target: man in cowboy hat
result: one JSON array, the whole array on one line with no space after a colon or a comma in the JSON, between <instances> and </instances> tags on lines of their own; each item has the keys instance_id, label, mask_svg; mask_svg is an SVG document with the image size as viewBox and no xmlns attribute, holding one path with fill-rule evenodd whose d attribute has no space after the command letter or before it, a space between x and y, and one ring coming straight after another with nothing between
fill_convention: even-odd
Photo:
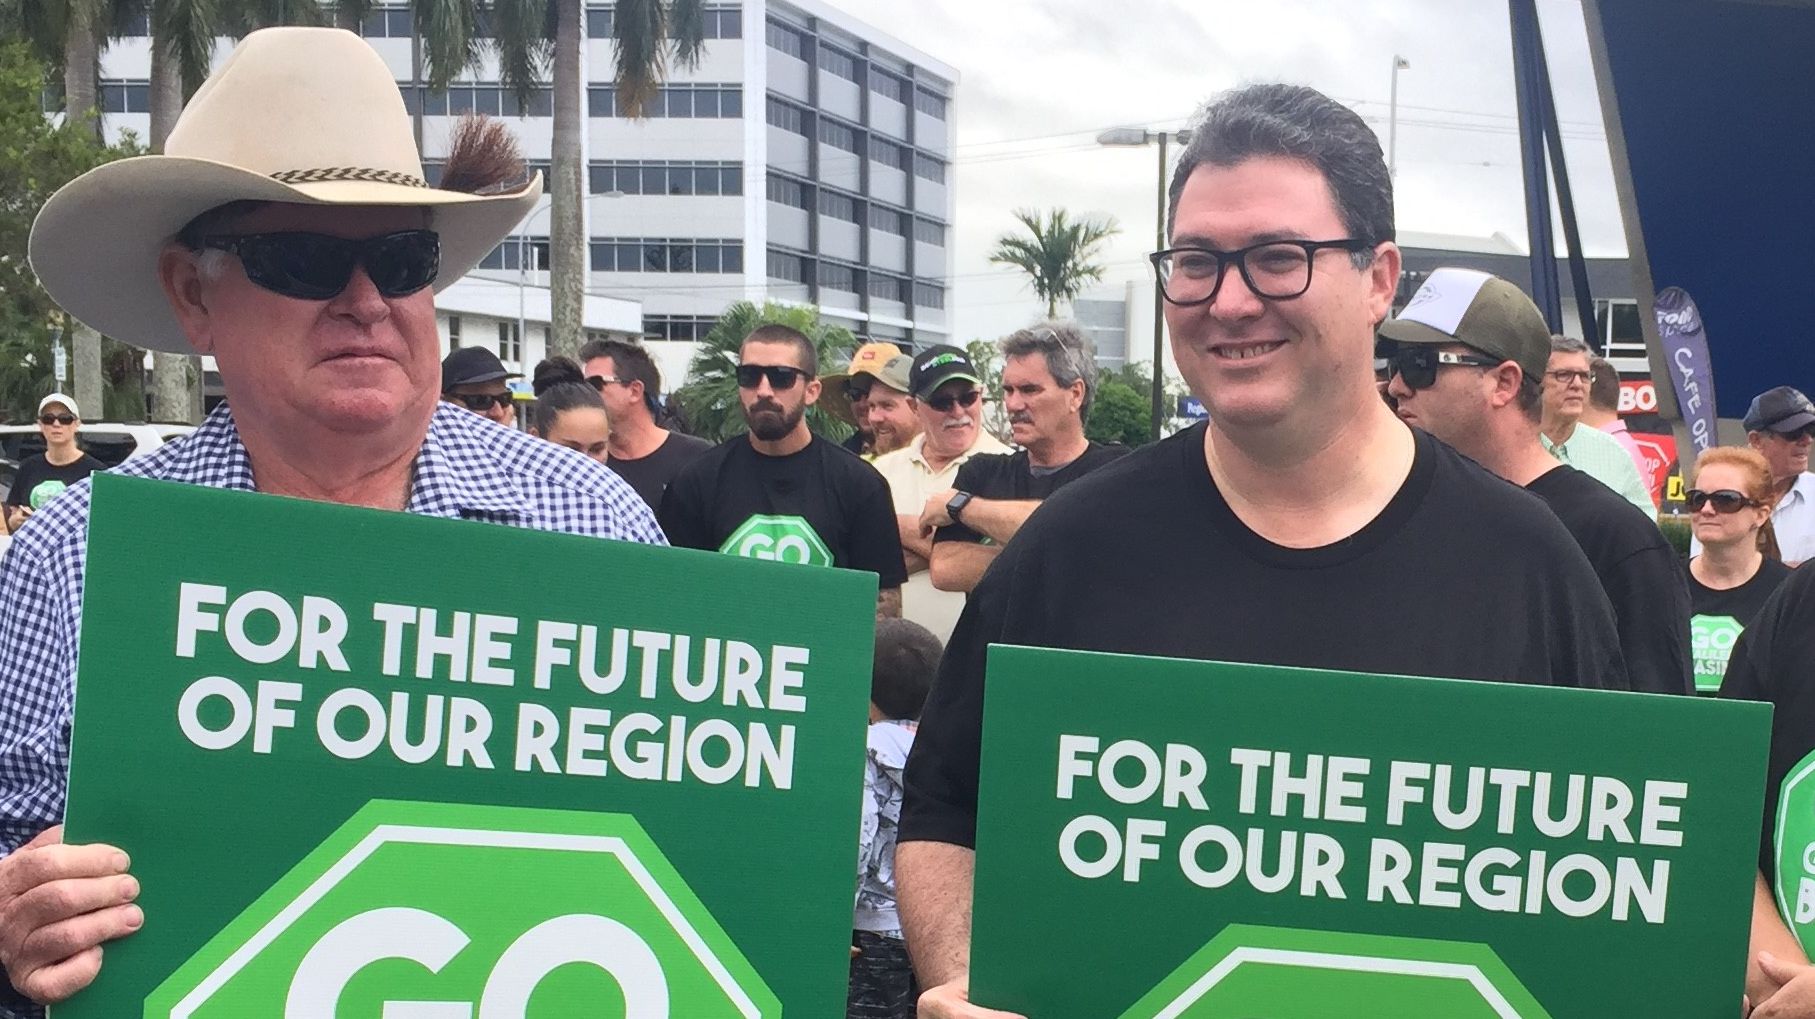
<instances>
[{"instance_id":1,"label":"man in cowboy hat","mask_svg":"<svg viewBox=\"0 0 1815 1019\"><path fill-rule=\"evenodd\" d=\"M214 356L228 397L191 437L121 467L120 474L628 540L663 541L649 511L629 487L601 464L439 401L439 349L432 292L468 271L520 221L541 193L539 177L525 179L515 146L500 126L469 122L458 134L440 188L426 186L403 100L383 60L355 35L341 30L280 28L251 33L195 95L159 155L109 163L73 181L50 199L34 224L30 259L45 287L67 311L100 331L152 349ZM74 671L85 565L89 488L83 481L33 517L14 540L0 575L0 866L0 963L20 1000L0 1003L0 1013L38 1015L35 1003L63 1000L95 979L103 945L143 924L125 853L112 847L61 845Z\"/></svg>"}]
</instances>

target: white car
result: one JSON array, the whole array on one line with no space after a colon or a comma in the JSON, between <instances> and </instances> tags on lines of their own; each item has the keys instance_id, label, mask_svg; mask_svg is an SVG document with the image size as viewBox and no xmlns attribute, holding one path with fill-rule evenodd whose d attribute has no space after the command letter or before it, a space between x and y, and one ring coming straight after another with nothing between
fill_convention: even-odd
<instances>
[{"instance_id":1,"label":"white car","mask_svg":"<svg viewBox=\"0 0 1815 1019\"><path fill-rule=\"evenodd\" d=\"M147 454L161 446L194 431L194 425L163 423L139 424L99 422L83 422L78 429L78 444L85 451L110 467ZM9 490L20 462L44 451L45 444L37 424L0 425L0 500ZM0 556L4 553L11 539L0 526Z\"/></svg>"}]
</instances>

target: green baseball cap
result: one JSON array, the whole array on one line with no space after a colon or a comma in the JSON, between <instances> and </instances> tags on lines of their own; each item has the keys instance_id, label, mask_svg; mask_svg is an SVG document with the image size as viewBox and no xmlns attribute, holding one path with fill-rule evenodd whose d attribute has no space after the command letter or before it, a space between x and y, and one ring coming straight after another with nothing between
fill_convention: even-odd
<instances>
[{"instance_id":1,"label":"green baseball cap","mask_svg":"<svg viewBox=\"0 0 1815 1019\"><path fill-rule=\"evenodd\" d=\"M1380 324L1378 338L1396 343L1426 345L1462 344L1489 356L1514 361L1529 379L1541 379L1547 369L1551 352L1551 331L1532 300L1512 282L1472 269L1448 267L1433 270L1398 316Z\"/></svg>"}]
</instances>

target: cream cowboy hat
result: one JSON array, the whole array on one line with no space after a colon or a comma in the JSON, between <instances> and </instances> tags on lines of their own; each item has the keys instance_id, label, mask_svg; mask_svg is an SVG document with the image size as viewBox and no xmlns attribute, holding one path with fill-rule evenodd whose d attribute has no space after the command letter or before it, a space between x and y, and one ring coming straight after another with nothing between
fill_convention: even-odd
<instances>
[{"instance_id":1,"label":"cream cowboy hat","mask_svg":"<svg viewBox=\"0 0 1815 1019\"><path fill-rule=\"evenodd\" d=\"M31 265L50 296L75 318L103 333L157 351L192 353L157 278L157 256L183 226L203 212L239 200L328 205L428 207L442 247L437 292L469 271L522 221L542 192L540 174L509 193L480 195L431 188L426 184L408 112L389 68L370 46L349 31L323 28L271 28L250 33L197 91L168 136L163 153L106 163L66 184L46 202L34 222L29 247Z\"/></svg>"}]
</instances>

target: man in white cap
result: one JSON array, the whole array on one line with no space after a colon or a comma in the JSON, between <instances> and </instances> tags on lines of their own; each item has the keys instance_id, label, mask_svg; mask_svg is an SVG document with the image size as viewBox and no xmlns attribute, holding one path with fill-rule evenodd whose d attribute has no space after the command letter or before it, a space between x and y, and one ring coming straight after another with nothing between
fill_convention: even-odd
<instances>
[{"instance_id":1,"label":"man in white cap","mask_svg":"<svg viewBox=\"0 0 1815 1019\"><path fill-rule=\"evenodd\" d=\"M118 468L120 474L610 538L662 542L648 508L621 479L597 462L441 401L433 293L475 266L531 210L541 191L502 127L469 121L457 135L439 188L426 185L404 102L384 61L357 36L341 30L281 28L250 33L193 97L160 154L108 163L73 181L49 200L35 222L29 251L37 276L66 311L100 331L151 349L212 355L228 397L192 436ZM125 852L112 846L62 846L72 694L85 567L89 488L84 481L37 513L13 541L0 574L0 876L0 964L21 999L0 1010L36 1017L38 1003L64 1000L96 978L103 944L143 924Z\"/></svg>"},{"instance_id":2,"label":"man in white cap","mask_svg":"<svg viewBox=\"0 0 1815 1019\"><path fill-rule=\"evenodd\" d=\"M17 531L32 514L68 487L86 478L95 471L105 469L105 464L79 449L76 440L80 417L76 402L64 393L53 393L41 399L38 410L39 429L46 442L46 452L23 460L4 502L4 522L8 534Z\"/></svg>"}]
</instances>

